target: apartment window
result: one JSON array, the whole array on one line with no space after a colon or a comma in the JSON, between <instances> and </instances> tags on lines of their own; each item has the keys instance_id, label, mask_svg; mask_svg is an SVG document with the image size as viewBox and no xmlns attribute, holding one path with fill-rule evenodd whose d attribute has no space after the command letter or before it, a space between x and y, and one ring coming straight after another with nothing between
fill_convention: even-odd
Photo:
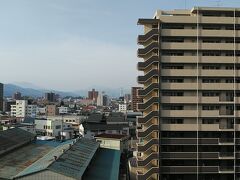
<instances>
[{"instance_id":1,"label":"apartment window","mask_svg":"<svg viewBox=\"0 0 240 180\"><path fill-rule=\"evenodd\" d=\"M202 56L221 56L221 52L207 51L203 52L202 51Z\"/></svg>"},{"instance_id":2,"label":"apartment window","mask_svg":"<svg viewBox=\"0 0 240 180\"><path fill-rule=\"evenodd\" d=\"M162 96L182 96L185 94L182 92L171 92L165 91L167 92L162 92Z\"/></svg>"},{"instance_id":3,"label":"apartment window","mask_svg":"<svg viewBox=\"0 0 240 180\"><path fill-rule=\"evenodd\" d=\"M163 106L163 110L183 110L184 108L184 106L177 106L165 105L167 106Z\"/></svg>"},{"instance_id":4,"label":"apartment window","mask_svg":"<svg viewBox=\"0 0 240 180\"><path fill-rule=\"evenodd\" d=\"M184 56L184 52L170 51L163 51L162 54L164 56Z\"/></svg>"},{"instance_id":5,"label":"apartment window","mask_svg":"<svg viewBox=\"0 0 240 180\"><path fill-rule=\"evenodd\" d=\"M219 110L219 106L209 105L211 106L202 106L202 110Z\"/></svg>"},{"instance_id":6,"label":"apartment window","mask_svg":"<svg viewBox=\"0 0 240 180\"><path fill-rule=\"evenodd\" d=\"M213 119L204 119L206 118L202 119L202 124L215 124L213 123L217 120ZM219 120L218 119L218 121L219 121Z\"/></svg>"},{"instance_id":7,"label":"apartment window","mask_svg":"<svg viewBox=\"0 0 240 180\"><path fill-rule=\"evenodd\" d=\"M234 69L234 66L230 65L231 66L226 66L225 69L228 70Z\"/></svg>"},{"instance_id":8,"label":"apartment window","mask_svg":"<svg viewBox=\"0 0 240 180\"><path fill-rule=\"evenodd\" d=\"M215 25L204 25L203 24L202 29L207 30L220 30L221 28L221 26Z\"/></svg>"},{"instance_id":9,"label":"apartment window","mask_svg":"<svg viewBox=\"0 0 240 180\"><path fill-rule=\"evenodd\" d=\"M202 83L220 83L220 79L202 79Z\"/></svg>"},{"instance_id":10,"label":"apartment window","mask_svg":"<svg viewBox=\"0 0 240 180\"><path fill-rule=\"evenodd\" d=\"M221 41L216 39L203 39L202 42L205 43L221 43Z\"/></svg>"},{"instance_id":11,"label":"apartment window","mask_svg":"<svg viewBox=\"0 0 240 180\"><path fill-rule=\"evenodd\" d=\"M178 65L162 65L162 69L184 69L184 66Z\"/></svg>"},{"instance_id":12,"label":"apartment window","mask_svg":"<svg viewBox=\"0 0 240 180\"><path fill-rule=\"evenodd\" d=\"M209 97L219 96L219 93L215 92L204 92L203 91L202 96L211 96Z\"/></svg>"},{"instance_id":13,"label":"apartment window","mask_svg":"<svg viewBox=\"0 0 240 180\"><path fill-rule=\"evenodd\" d=\"M182 24L175 24L165 23L167 24L162 24L162 29L184 29L184 25Z\"/></svg>"},{"instance_id":14,"label":"apartment window","mask_svg":"<svg viewBox=\"0 0 240 180\"><path fill-rule=\"evenodd\" d=\"M184 42L184 38L178 38L166 37L162 37L162 42Z\"/></svg>"},{"instance_id":15,"label":"apartment window","mask_svg":"<svg viewBox=\"0 0 240 180\"><path fill-rule=\"evenodd\" d=\"M225 83L234 83L234 79L225 79Z\"/></svg>"},{"instance_id":16,"label":"apartment window","mask_svg":"<svg viewBox=\"0 0 240 180\"><path fill-rule=\"evenodd\" d=\"M202 66L202 69L220 69L220 66L217 66L212 65L208 66Z\"/></svg>"},{"instance_id":17,"label":"apartment window","mask_svg":"<svg viewBox=\"0 0 240 180\"><path fill-rule=\"evenodd\" d=\"M163 77L162 82L171 83L183 83L184 81L184 79L172 79L168 78L164 78Z\"/></svg>"}]
</instances>

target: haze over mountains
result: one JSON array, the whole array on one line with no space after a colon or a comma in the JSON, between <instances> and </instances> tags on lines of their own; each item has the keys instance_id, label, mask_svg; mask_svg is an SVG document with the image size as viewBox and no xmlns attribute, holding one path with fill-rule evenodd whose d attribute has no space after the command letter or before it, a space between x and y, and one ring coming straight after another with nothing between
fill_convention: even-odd
<instances>
[{"instance_id":1,"label":"haze over mountains","mask_svg":"<svg viewBox=\"0 0 240 180\"><path fill-rule=\"evenodd\" d=\"M63 97L68 96L75 96L73 97L80 96L85 96L86 98L88 90L91 90L91 88L87 89L70 92L61 91L49 89L42 89L42 88L32 84L24 82L24 83L5 84L4 85L4 96L6 97L10 97L16 92L21 92L23 96L42 97L44 97L44 93L46 92L50 92L51 91L58 94ZM100 88L95 87L96 90L103 91L107 94L112 97L118 97L120 94L120 88L117 88L115 89L99 87ZM126 90L125 93L129 93L129 90Z\"/></svg>"}]
</instances>

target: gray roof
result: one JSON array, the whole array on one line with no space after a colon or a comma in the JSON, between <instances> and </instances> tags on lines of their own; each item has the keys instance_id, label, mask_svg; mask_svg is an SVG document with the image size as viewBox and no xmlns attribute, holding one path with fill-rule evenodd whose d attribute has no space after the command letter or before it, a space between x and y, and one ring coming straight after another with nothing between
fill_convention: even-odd
<instances>
[{"instance_id":1,"label":"gray roof","mask_svg":"<svg viewBox=\"0 0 240 180\"><path fill-rule=\"evenodd\" d=\"M85 138L80 138L82 139L76 140L78 141L71 146L70 147L71 142L55 148L46 155L27 168L16 176L15 177L27 176L27 175L35 173L44 170L49 170L63 175L69 177L76 179L80 179L84 173L100 144L96 142ZM58 160L55 160L54 156L56 156Z\"/></svg>"}]
</instances>

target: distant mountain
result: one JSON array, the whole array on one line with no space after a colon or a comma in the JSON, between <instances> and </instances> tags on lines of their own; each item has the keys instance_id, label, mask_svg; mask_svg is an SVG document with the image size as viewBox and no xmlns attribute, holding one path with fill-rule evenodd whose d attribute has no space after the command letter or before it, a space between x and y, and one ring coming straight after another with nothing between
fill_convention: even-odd
<instances>
[{"instance_id":1,"label":"distant mountain","mask_svg":"<svg viewBox=\"0 0 240 180\"><path fill-rule=\"evenodd\" d=\"M22 93L23 96L41 97L43 97L45 92L50 92L50 91L58 94L63 97L68 96L81 96L81 94L74 93L70 92L57 91L53 90L47 90L39 89L27 88L12 84L4 84L4 95L5 97L9 97L13 95L17 91Z\"/></svg>"}]
</instances>

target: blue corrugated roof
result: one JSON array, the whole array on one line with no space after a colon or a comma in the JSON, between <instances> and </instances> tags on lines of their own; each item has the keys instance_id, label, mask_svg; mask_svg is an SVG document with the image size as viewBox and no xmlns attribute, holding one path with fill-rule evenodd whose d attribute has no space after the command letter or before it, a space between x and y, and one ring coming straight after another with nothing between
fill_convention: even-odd
<instances>
[{"instance_id":1,"label":"blue corrugated roof","mask_svg":"<svg viewBox=\"0 0 240 180\"><path fill-rule=\"evenodd\" d=\"M98 180L102 179L107 180L118 180L119 174L120 159L121 153L119 150L115 150L111 149L100 148L89 169L87 172L84 176L85 179L90 180Z\"/></svg>"}]
</instances>

